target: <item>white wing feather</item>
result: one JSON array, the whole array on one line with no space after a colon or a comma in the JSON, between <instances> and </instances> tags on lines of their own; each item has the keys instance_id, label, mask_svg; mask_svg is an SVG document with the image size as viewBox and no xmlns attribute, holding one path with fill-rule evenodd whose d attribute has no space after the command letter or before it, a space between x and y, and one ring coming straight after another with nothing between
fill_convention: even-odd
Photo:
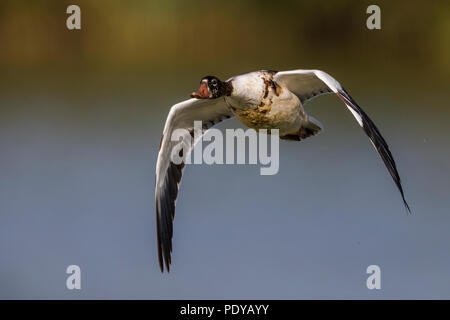
<instances>
[{"instance_id":1,"label":"white wing feather","mask_svg":"<svg viewBox=\"0 0 450 320\"><path fill-rule=\"evenodd\" d=\"M406 209L410 212L410 208L405 199L403 190L400 179L394 159L385 140L374 123L342 86L341 84L328 74L320 70L304 70L300 69L296 70L278 72L274 77L274 81L287 88L299 97L299 98L304 105L310 100L323 94L334 93L341 99L368 136L372 144L380 156L393 179L402 197Z\"/></svg>"},{"instance_id":2,"label":"white wing feather","mask_svg":"<svg viewBox=\"0 0 450 320\"><path fill-rule=\"evenodd\" d=\"M158 244L158 252L161 271L164 271L164 264L169 272L171 259L173 228L173 221L175 213L175 204L181 179L184 163L176 164L171 161L171 155L173 147L178 144L178 141L171 141L172 133L177 129L186 129L189 135L188 138L193 140L194 121L202 121L203 125L203 133L212 126L233 116L225 102L224 98L212 99L197 99L193 98L179 103L172 107L167 118L163 133L156 168L155 201ZM191 151L197 141L192 141L191 146ZM184 157L188 157L187 153Z\"/></svg>"}]
</instances>

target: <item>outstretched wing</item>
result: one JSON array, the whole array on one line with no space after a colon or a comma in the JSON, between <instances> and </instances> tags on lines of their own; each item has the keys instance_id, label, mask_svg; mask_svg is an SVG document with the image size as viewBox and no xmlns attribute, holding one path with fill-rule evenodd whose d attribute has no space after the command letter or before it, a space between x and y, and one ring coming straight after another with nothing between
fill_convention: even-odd
<instances>
[{"instance_id":1,"label":"outstretched wing","mask_svg":"<svg viewBox=\"0 0 450 320\"><path fill-rule=\"evenodd\" d=\"M190 152L197 141L194 141L194 121L202 121L202 133L214 125L232 116L223 98L213 99L194 99L184 101L173 106L170 110L164 129L157 161L156 172L155 199L158 255L161 271L164 272L164 263L168 272L170 270L173 230L173 221L175 213L175 204L184 166L184 161L187 157L189 153L182 155L182 151L178 154L183 161L173 161L172 154L174 147L178 145L180 141L171 141L172 133L177 129L184 129L185 134L180 137L185 141L190 141Z\"/></svg>"},{"instance_id":2,"label":"outstretched wing","mask_svg":"<svg viewBox=\"0 0 450 320\"><path fill-rule=\"evenodd\" d=\"M312 99L320 95L330 93L335 93L345 104L351 112L365 132L383 161L394 181L402 197L406 209L410 212L410 208L405 199L404 193L401 182L394 159L385 140L374 123L342 86L335 79L325 72L318 70L294 70L279 72L274 76L274 81L284 86L297 95L303 104Z\"/></svg>"}]
</instances>

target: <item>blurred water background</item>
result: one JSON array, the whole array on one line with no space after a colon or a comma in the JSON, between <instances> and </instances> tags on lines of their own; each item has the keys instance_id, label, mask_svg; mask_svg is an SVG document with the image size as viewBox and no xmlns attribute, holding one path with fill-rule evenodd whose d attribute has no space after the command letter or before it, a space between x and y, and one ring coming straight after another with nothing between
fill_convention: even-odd
<instances>
[{"instance_id":1,"label":"blurred water background","mask_svg":"<svg viewBox=\"0 0 450 320\"><path fill-rule=\"evenodd\" d=\"M382 30L366 29L366 9L370 1L98 1L0 1L0 298L67 299L92 298L141 298L145 299L234 298L302 299L307 298L450 298L450 128L450 2L430 0L423 4L405 2L376 1L381 8ZM212 74L224 79L238 73L262 69L286 70L298 68L325 70L339 80L377 124L394 153L413 214L408 217L393 182L373 148L348 111L336 97L326 96L310 102L305 109L325 125L324 133L300 143L280 141L280 170L276 176L260 176L258 165L187 166L177 204L172 272L161 275L157 262L154 208L154 169L162 130L170 105L186 99L204 75ZM70 32L65 25L67 5L78 4L82 11L82 30ZM70 264L82 267L82 290L67 291L65 269ZM380 265L382 273L382 290L366 289L367 265ZM245 127L235 119L219 125L219 129Z\"/></svg>"}]
</instances>

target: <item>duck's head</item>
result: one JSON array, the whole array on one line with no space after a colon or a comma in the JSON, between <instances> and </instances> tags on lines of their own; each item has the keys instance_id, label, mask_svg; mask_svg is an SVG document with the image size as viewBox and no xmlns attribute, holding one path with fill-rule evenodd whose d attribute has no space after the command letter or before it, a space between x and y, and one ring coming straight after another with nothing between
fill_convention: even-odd
<instances>
[{"instance_id":1,"label":"duck's head","mask_svg":"<svg viewBox=\"0 0 450 320\"><path fill-rule=\"evenodd\" d=\"M229 94L231 87L231 83L226 82L222 82L221 80L214 76L206 76L201 79L199 88L197 92L193 92L191 95L192 98L203 99L214 99Z\"/></svg>"}]
</instances>

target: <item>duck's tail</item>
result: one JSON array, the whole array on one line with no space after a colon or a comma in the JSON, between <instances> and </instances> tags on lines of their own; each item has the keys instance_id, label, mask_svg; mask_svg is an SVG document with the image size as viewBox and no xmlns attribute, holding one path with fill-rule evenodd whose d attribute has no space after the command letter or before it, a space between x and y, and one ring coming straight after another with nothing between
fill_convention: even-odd
<instances>
[{"instance_id":1,"label":"duck's tail","mask_svg":"<svg viewBox=\"0 0 450 320\"><path fill-rule=\"evenodd\" d=\"M284 140L300 141L309 137L313 136L317 134L322 130L322 126L320 122L314 118L310 116L308 116L306 120L302 123L302 125L299 130L296 134L291 134L279 137Z\"/></svg>"},{"instance_id":2,"label":"duck's tail","mask_svg":"<svg viewBox=\"0 0 450 320\"><path fill-rule=\"evenodd\" d=\"M314 118L310 116L308 116L307 120L303 123L299 131L299 135L300 139L305 139L309 137L313 136L317 134L322 130L322 126L320 122Z\"/></svg>"}]
</instances>

